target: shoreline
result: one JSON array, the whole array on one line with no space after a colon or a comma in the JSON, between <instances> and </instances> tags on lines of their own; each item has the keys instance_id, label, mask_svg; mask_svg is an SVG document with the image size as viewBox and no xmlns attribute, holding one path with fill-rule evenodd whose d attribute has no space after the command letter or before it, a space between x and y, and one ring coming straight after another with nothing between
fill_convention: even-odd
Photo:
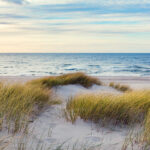
<instances>
[{"instance_id":1,"label":"shoreline","mask_svg":"<svg viewBox=\"0 0 150 150\"><path fill-rule=\"evenodd\" d=\"M129 76L97 76L97 78L98 78L105 84L109 84L111 82L123 84L130 86L131 88L136 90L145 89L150 89L150 77L145 77ZM34 79L46 77L49 77L47 76L0 76L0 81L8 83L24 83Z\"/></svg>"}]
</instances>

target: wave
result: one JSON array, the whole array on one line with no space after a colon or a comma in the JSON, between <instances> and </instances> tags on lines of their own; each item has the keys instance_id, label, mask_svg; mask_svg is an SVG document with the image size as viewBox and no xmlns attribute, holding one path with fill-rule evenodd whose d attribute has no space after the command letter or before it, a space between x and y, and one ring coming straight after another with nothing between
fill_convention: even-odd
<instances>
[{"instance_id":1,"label":"wave","mask_svg":"<svg viewBox=\"0 0 150 150\"><path fill-rule=\"evenodd\" d=\"M88 67L95 67L100 68L100 65L88 65Z\"/></svg>"},{"instance_id":2,"label":"wave","mask_svg":"<svg viewBox=\"0 0 150 150\"><path fill-rule=\"evenodd\" d=\"M141 76L145 75L150 76L150 54L70 54L72 55L64 54L56 54L58 55L50 54L21 54L17 55L11 54L0 54L0 74L3 75L14 75L12 76L19 75L39 75L37 76L44 75L57 75L62 73L62 74L71 72L82 71L90 75L94 75L93 74L98 76L103 75L130 75Z\"/></svg>"},{"instance_id":3,"label":"wave","mask_svg":"<svg viewBox=\"0 0 150 150\"><path fill-rule=\"evenodd\" d=\"M75 68L72 68L68 69L64 69L67 71L79 71L79 70Z\"/></svg>"},{"instance_id":4,"label":"wave","mask_svg":"<svg viewBox=\"0 0 150 150\"><path fill-rule=\"evenodd\" d=\"M72 66L72 64L64 64L61 66L66 67Z\"/></svg>"}]
</instances>

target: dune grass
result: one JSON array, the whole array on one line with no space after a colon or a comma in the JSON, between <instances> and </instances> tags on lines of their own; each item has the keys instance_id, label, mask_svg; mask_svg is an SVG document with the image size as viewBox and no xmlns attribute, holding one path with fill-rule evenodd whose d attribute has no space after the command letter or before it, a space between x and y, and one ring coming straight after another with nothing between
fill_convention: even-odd
<instances>
[{"instance_id":1,"label":"dune grass","mask_svg":"<svg viewBox=\"0 0 150 150\"><path fill-rule=\"evenodd\" d=\"M97 78L91 77L81 72L77 72L77 73L64 74L64 75L57 76L53 76L37 79L30 81L28 84L43 86L49 88L50 88L61 85L75 84L79 84L82 85L82 86L87 88L93 85L94 84L101 85L101 83Z\"/></svg>"},{"instance_id":2,"label":"dune grass","mask_svg":"<svg viewBox=\"0 0 150 150\"><path fill-rule=\"evenodd\" d=\"M148 110L150 107L150 91L140 91L136 92L132 92L126 93L122 95L102 95L104 94L97 95L93 95L91 94L78 96L68 102L67 107L68 112L72 111L83 119L86 120L90 119L94 121L98 121L100 119L109 119L116 120L116 122L120 122L128 124L128 123L138 121L146 114L147 114Z\"/></svg>"},{"instance_id":3,"label":"dune grass","mask_svg":"<svg viewBox=\"0 0 150 150\"><path fill-rule=\"evenodd\" d=\"M39 79L33 80L27 83L22 85L20 84L14 84L12 85L4 84L0 82L0 127L6 126L10 132L11 131L16 132L22 129L22 128L26 128L27 123L31 114L37 113L37 111L40 111L42 107L48 104L54 104L59 102L58 100L52 101L50 97L51 97L51 92L50 92L52 87L60 85L75 84L80 84L85 87L89 87L93 84L101 84L101 83L98 79L91 77L88 76L83 73L73 73L71 74L67 74L59 76L47 77Z\"/></svg>"},{"instance_id":4,"label":"dune grass","mask_svg":"<svg viewBox=\"0 0 150 150\"><path fill-rule=\"evenodd\" d=\"M123 92L127 92L132 91L130 87L127 85L123 85L116 83L112 82L108 85L111 87L115 89Z\"/></svg>"},{"instance_id":5,"label":"dune grass","mask_svg":"<svg viewBox=\"0 0 150 150\"><path fill-rule=\"evenodd\" d=\"M150 108L146 117L145 124L144 135L145 139L148 143L149 146L150 144Z\"/></svg>"},{"instance_id":6,"label":"dune grass","mask_svg":"<svg viewBox=\"0 0 150 150\"><path fill-rule=\"evenodd\" d=\"M150 91L136 91L132 92L129 92L122 95L91 95L93 94L88 95L84 95L78 96L68 101L65 112L67 120L72 121L72 123L74 123L78 117L86 121L87 120L91 120L95 122L98 122L99 120L104 121L112 122L116 124L120 123L123 124L143 123L145 128L145 133L146 141L150 143Z\"/></svg>"},{"instance_id":7,"label":"dune grass","mask_svg":"<svg viewBox=\"0 0 150 150\"><path fill-rule=\"evenodd\" d=\"M10 131L15 132L19 131L23 128L26 128L27 123L30 115L34 113L35 110L38 111L46 104L48 104L50 100L49 98L50 94L50 91L47 90L40 87L36 87L29 85L21 85L17 84L13 85L5 85L1 83L0 88L0 120L1 130L3 126L7 128L9 132Z\"/></svg>"}]
</instances>

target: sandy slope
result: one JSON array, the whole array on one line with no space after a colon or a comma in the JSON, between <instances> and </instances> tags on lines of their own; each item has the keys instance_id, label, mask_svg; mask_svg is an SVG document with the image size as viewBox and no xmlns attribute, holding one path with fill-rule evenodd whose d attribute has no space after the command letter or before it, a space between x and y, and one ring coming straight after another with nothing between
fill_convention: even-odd
<instances>
[{"instance_id":1,"label":"sandy slope","mask_svg":"<svg viewBox=\"0 0 150 150\"><path fill-rule=\"evenodd\" d=\"M113 82L124 84L126 84L130 86L132 87L130 88L137 89L148 89L146 88L150 89L150 77L141 77L125 76L102 76L98 77L101 81L108 84L108 83ZM0 76L0 82L1 80L9 83L14 83L19 82L20 84L20 82L24 83L28 81L36 78L40 78L40 75L39 77L31 76L16 76L18 77L14 76Z\"/></svg>"},{"instance_id":2,"label":"sandy slope","mask_svg":"<svg viewBox=\"0 0 150 150\"><path fill-rule=\"evenodd\" d=\"M104 76L106 77L101 76L100 78L103 82L108 83L112 82L124 84L128 85L133 89L139 90L142 89L150 89L150 77L140 77L124 76L115 76L117 77L113 76L112 77L110 76Z\"/></svg>"},{"instance_id":3,"label":"sandy slope","mask_svg":"<svg viewBox=\"0 0 150 150\"><path fill-rule=\"evenodd\" d=\"M65 118L62 115L62 110L64 107L64 105L60 105L62 106L53 106L40 115L38 119L33 122L30 127L30 128L33 132L32 134L35 138L40 140L40 141L48 146L49 145L54 145L54 147L57 145L65 142L64 146L70 146L70 148L77 143L77 147L84 146L84 147L88 147L100 145L98 149L101 147L102 150L120 150L124 142L124 141L128 134L130 129L125 127L112 127L114 126L102 127L97 125L91 122L85 122L80 119L79 118L75 124L69 123L71 122L66 122ZM102 86L98 86L94 85L90 89L86 89L78 85L69 85L67 86L62 86L53 89L56 95L63 98L63 104L67 103L66 102L69 98L81 93L90 93L88 92L97 93L101 93L99 92L106 93L118 93L118 92L111 88ZM31 129L34 128L33 130Z\"/></svg>"},{"instance_id":4,"label":"sandy slope","mask_svg":"<svg viewBox=\"0 0 150 150\"><path fill-rule=\"evenodd\" d=\"M89 122L85 122L80 119L74 124L66 121L63 115L63 111L62 111L65 106L66 102L69 98L82 93L111 93L118 94L119 92L109 87L105 86L99 86L93 85L91 88L87 89L84 88L79 85L69 85L65 86L60 86L56 88L53 88L53 93L57 96L61 98L63 102L61 105L52 106L43 112L34 122L30 124L29 131L29 136L25 140L26 145L28 150L32 149L36 149L37 143L40 145L44 145L44 147L50 147L48 146L56 147L64 142L64 146L71 146L76 144L77 150L81 146L85 147L86 146L88 147L93 145L95 146L100 144L101 146L97 149L106 150L121 150L121 148L127 135L129 134L130 129L127 127L118 127L120 126L115 127L110 125L106 127L99 126L93 123ZM145 88L149 88L150 83L150 79L146 78L136 77L137 78L129 77L114 77L116 78L110 77L101 77L102 81L108 83L113 81L121 83L128 84L133 88L137 89ZM5 80L7 82L21 82L23 83L34 78L35 77L0 77L1 80ZM6 144L11 141L14 143L9 145L8 149L13 150L16 146L19 141L20 143L20 135L15 135L13 138L11 134L11 138L6 138ZM5 132L1 132L0 135L1 137L8 136ZM138 150L138 148L135 149Z\"/></svg>"}]
</instances>

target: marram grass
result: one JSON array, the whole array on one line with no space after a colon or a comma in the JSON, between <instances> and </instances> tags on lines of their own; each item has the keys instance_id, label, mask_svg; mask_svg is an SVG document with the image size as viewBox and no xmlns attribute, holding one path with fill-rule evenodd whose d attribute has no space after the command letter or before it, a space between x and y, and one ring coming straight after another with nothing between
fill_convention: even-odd
<instances>
[{"instance_id":1,"label":"marram grass","mask_svg":"<svg viewBox=\"0 0 150 150\"><path fill-rule=\"evenodd\" d=\"M127 92L132 91L130 87L127 85L122 85L118 83L111 82L109 85L111 87L115 89L123 92Z\"/></svg>"},{"instance_id":2,"label":"marram grass","mask_svg":"<svg viewBox=\"0 0 150 150\"><path fill-rule=\"evenodd\" d=\"M125 93L121 95L106 95L100 94L102 95L96 95L92 94L86 95L77 96L69 101L68 101L65 112L67 120L71 121L74 123L78 117L79 117L84 120L91 120L97 122L100 120L102 121L106 121L110 122L110 121L116 124L120 123L127 124L140 123L144 123L145 131L145 132L144 136L146 140L150 145L150 91L133 91L135 92L131 92Z\"/></svg>"},{"instance_id":3,"label":"marram grass","mask_svg":"<svg viewBox=\"0 0 150 150\"><path fill-rule=\"evenodd\" d=\"M16 132L26 127L27 123L26 125L29 116L34 113L35 109L36 106L36 108L40 108L42 107L49 102L49 98L50 92L47 90L40 87L36 87L29 85L18 85L20 84L12 85L7 85L1 84L0 87L0 121L1 129L4 125L10 131Z\"/></svg>"},{"instance_id":4,"label":"marram grass","mask_svg":"<svg viewBox=\"0 0 150 150\"><path fill-rule=\"evenodd\" d=\"M148 145L150 145L150 108L146 117L145 122L144 135L146 141L148 141Z\"/></svg>"},{"instance_id":5,"label":"marram grass","mask_svg":"<svg viewBox=\"0 0 150 150\"><path fill-rule=\"evenodd\" d=\"M29 84L35 85L42 86L49 88L51 88L55 86L63 85L74 84L79 84L87 88L93 85L94 84L101 85L101 83L97 78L91 77L81 72L76 72L78 73L73 73L57 76L53 76L37 79L33 80L28 83Z\"/></svg>"},{"instance_id":6,"label":"marram grass","mask_svg":"<svg viewBox=\"0 0 150 150\"><path fill-rule=\"evenodd\" d=\"M40 111L42 107L48 104L53 104L60 103L60 101L56 100L51 100L51 88L55 86L71 84L79 84L85 87L89 87L93 84L97 84L99 85L102 83L96 78L95 78L88 76L83 73L70 73L72 74L67 74L59 76L47 77L33 80L23 85L19 84L7 85L0 82L0 126L1 130L4 126L10 131L16 132L21 130L22 128L26 128L29 119L32 114L37 113L37 111Z\"/></svg>"}]
</instances>

